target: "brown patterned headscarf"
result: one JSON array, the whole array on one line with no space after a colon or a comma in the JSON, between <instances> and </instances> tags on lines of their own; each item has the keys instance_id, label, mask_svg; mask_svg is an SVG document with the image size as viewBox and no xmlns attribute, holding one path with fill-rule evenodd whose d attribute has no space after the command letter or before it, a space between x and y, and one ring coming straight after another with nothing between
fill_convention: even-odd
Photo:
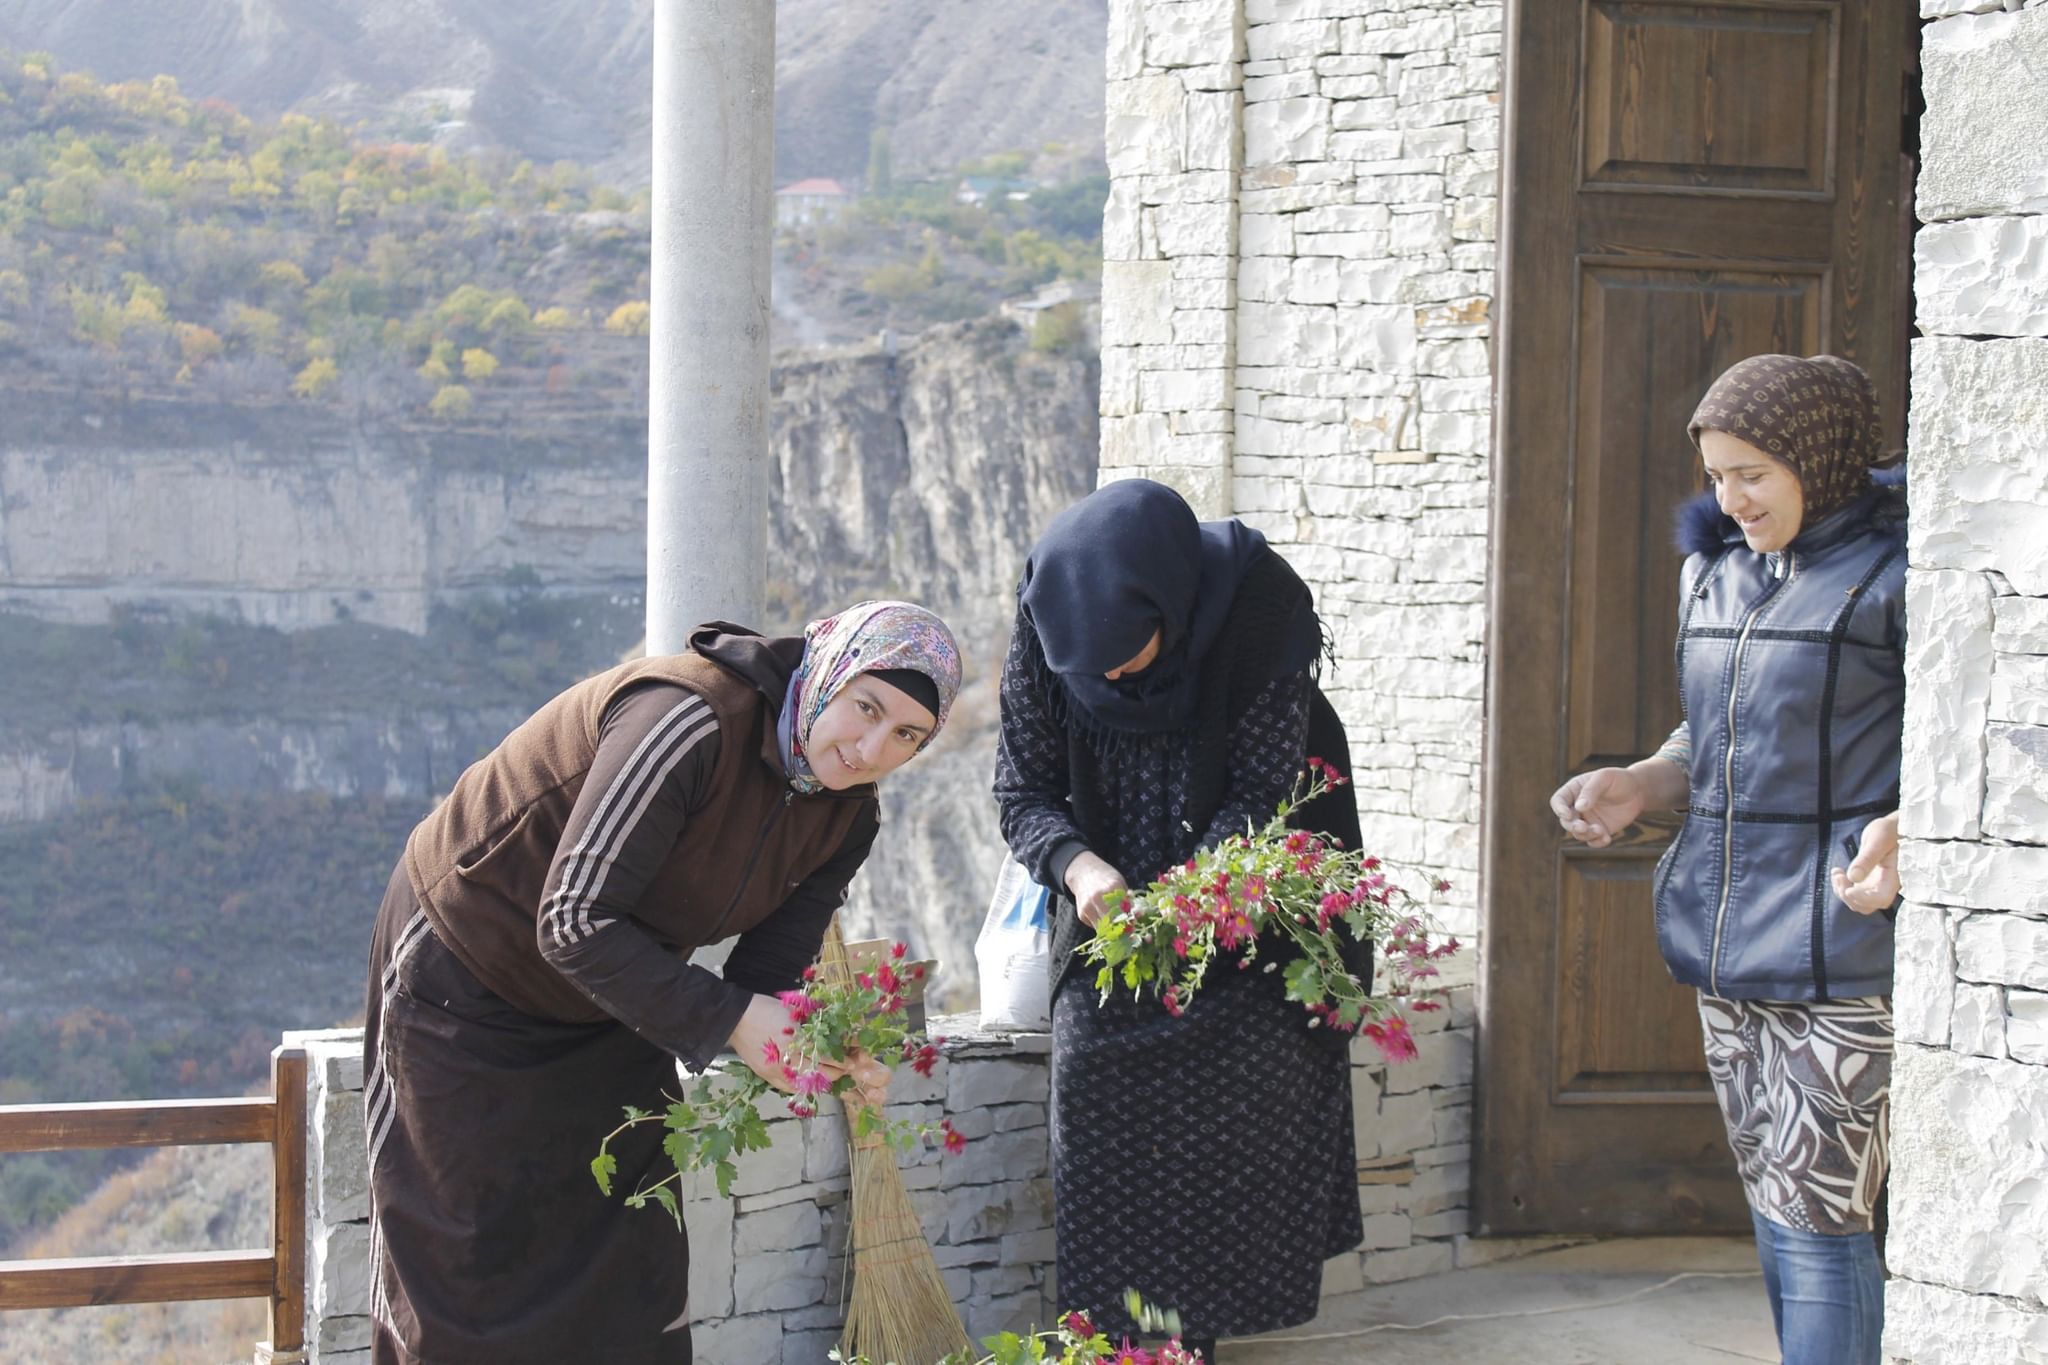
<instances>
[{"instance_id":1,"label":"brown patterned headscarf","mask_svg":"<svg viewBox=\"0 0 2048 1365\"><path fill-rule=\"evenodd\" d=\"M1722 374L1709 389L1692 416L1687 432L1697 448L1701 430L1719 430L1761 449L1791 468L1800 481L1804 505L1802 521L1808 525L1848 504L1869 486L1869 470L1883 458L1882 435L1874 386L1866 371L1849 361L1826 353L1807 358L1769 353L1743 360Z\"/></svg>"}]
</instances>

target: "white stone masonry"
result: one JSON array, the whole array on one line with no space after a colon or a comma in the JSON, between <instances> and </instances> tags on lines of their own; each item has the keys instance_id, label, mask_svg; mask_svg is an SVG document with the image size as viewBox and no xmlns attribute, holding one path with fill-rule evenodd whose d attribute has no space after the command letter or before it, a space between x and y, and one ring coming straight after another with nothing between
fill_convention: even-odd
<instances>
[{"instance_id":1,"label":"white stone masonry","mask_svg":"<svg viewBox=\"0 0 2048 1365\"><path fill-rule=\"evenodd\" d=\"M1205 516L1237 515L1263 531L1313 585L1337 650L1323 682L1349 726L1367 847L1392 861L1428 865L1454 882L1441 913L1449 929L1471 935L1476 913L1491 372L1489 349L1496 231L1502 7L1494 0L1114 0L1110 14L1108 147L1112 186L1105 224L1102 477L1145 475L1176 484Z\"/></svg>"},{"instance_id":2,"label":"white stone masonry","mask_svg":"<svg viewBox=\"0 0 2048 1365\"><path fill-rule=\"evenodd\" d=\"M2048 1361L2048 795L2048 379L2048 86L2048 5L1922 0L1925 113L1915 283L1921 338L1913 344L1910 464L1908 713L1902 807L1905 906L1899 921L1886 1359L1904 1365Z\"/></svg>"}]
</instances>

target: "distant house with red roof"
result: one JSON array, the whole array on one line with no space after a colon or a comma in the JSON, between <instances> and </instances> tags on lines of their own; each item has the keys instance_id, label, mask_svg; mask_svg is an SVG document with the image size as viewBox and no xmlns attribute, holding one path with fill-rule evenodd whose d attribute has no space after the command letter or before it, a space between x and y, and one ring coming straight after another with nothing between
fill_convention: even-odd
<instances>
[{"instance_id":1,"label":"distant house with red roof","mask_svg":"<svg viewBox=\"0 0 2048 1365\"><path fill-rule=\"evenodd\" d=\"M855 199L855 194L837 181L829 178L807 178L785 186L776 192L776 217L778 225L788 226L820 222L836 222Z\"/></svg>"}]
</instances>

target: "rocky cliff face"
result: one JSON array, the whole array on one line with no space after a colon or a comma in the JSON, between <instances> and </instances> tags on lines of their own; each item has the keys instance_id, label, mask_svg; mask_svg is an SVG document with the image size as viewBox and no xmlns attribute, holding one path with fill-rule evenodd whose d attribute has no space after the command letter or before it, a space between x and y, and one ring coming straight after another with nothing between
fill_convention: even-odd
<instances>
[{"instance_id":1,"label":"rocky cliff face","mask_svg":"<svg viewBox=\"0 0 2048 1365\"><path fill-rule=\"evenodd\" d=\"M858 932L909 937L941 962L935 994L957 1005L974 1000L972 944L1002 852L990 795L996 720L995 685L1015 608L1014 586L1029 544L1052 514L1094 486L1098 379L1092 362L1044 357L1018 345L1007 323L978 323L943 329L896 356L871 351L787 365L778 374L770 587L807 611L878 594L927 602L953 625L965 652L966 686L949 726L932 749L892 777L884 794L885 832L849 900L848 921Z\"/></svg>"},{"instance_id":2,"label":"rocky cliff face","mask_svg":"<svg viewBox=\"0 0 2048 1365\"><path fill-rule=\"evenodd\" d=\"M72 427L60 415L25 423L0 451L0 605L47 619L99 623L122 611L209 613L292 630L351 620L426 635L427 646L471 647L446 633L445 612L494 594L536 592L572 598L591 612L637 618L644 575L644 431L533 433L484 446L436 447L403 432L295 427L286 418L221 427L201 412L132 414L120 429ZM791 359L776 371L767 629L782 629L864 596L895 595L926 602L953 622L966 654L968 689L940 744L893 780L886 793L887 832L849 910L856 932L907 934L945 963L957 995L999 851L988 793L994 736L994 680L1011 620L1014 580L1035 530L1094 481L1097 374L1092 358L1034 354L1011 324L993 320L933 330L895 354L873 348ZM281 715L223 688L217 710L186 700L171 715L135 713L136 679L110 679L105 691L73 698L56 721L0 723L0 822L58 818L82 801L172 780L229 793L318 790L336 797L427 798L546 696L484 705L435 688L344 686ZM614 661L584 638L585 671ZM336 961L357 972L360 944L348 943Z\"/></svg>"}]
</instances>

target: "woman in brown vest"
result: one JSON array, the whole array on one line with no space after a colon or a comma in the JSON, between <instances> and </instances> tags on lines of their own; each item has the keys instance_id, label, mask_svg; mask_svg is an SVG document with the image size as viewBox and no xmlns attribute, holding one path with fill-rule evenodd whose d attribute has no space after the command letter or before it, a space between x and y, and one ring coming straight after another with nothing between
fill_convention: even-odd
<instances>
[{"instance_id":1,"label":"woman in brown vest","mask_svg":"<svg viewBox=\"0 0 2048 1365\"><path fill-rule=\"evenodd\" d=\"M601 1197L587 1163L626 1105L660 1109L678 1060L700 1070L727 1045L773 1085L787 1085L762 1052L789 1021L774 993L794 987L878 832L876 782L927 746L943 724L960 681L959 653L947 626L922 607L869 601L811 625L803 638L769 639L721 622L697 630L686 653L631 662L570 687L463 774L446 800L415 829L387 891L373 938L365 1039L366 1115L371 1187L372 1356L381 1365L549 1365L588 1359L615 1365L689 1365L686 1243L667 1219ZM626 1189L660 1173L659 1131L649 1125L612 1144ZM688 962L693 949L734 938L722 977Z\"/></svg>"}]
</instances>

